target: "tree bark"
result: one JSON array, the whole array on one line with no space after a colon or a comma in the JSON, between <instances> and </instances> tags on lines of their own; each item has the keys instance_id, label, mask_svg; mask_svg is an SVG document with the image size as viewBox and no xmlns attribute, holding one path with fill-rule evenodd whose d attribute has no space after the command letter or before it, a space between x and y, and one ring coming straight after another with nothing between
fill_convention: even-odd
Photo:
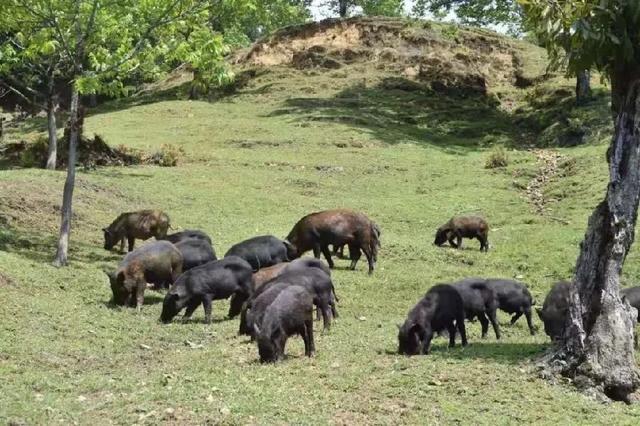
<instances>
[{"instance_id":1,"label":"tree bark","mask_svg":"<svg viewBox=\"0 0 640 426\"><path fill-rule=\"evenodd\" d=\"M339 0L339 15L342 19L343 18L347 16L348 6L348 0Z\"/></svg>"},{"instance_id":2,"label":"tree bark","mask_svg":"<svg viewBox=\"0 0 640 426\"><path fill-rule=\"evenodd\" d=\"M62 208L61 211L61 224L57 250L53 264L58 267L68 265L68 247L71 224L72 212L72 201L75 182L75 174L77 143L81 129L82 121L79 115L79 97L78 90L74 84L72 90L70 110L69 130L68 165L67 175L64 187Z\"/></svg>"},{"instance_id":3,"label":"tree bark","mask_svg":"<svg viewBox=\"0 0 640 426\"><path fill-rule=\"evenodd\" d=\"M576 101L577 105L584 105L591 97L590 74L590 70L583 70L577 74L576 81Z\"/></svg>"},{"instance_id":4,"label":"tree bark","mask_svg":"<svg viewBox=\"0 0 640 426\"><path fill-rule=\"evenodd\" d=\"M629 395L640 386L640 377L634 358L634 329L637 313L619 294L620 276L625 259L633 242L640 194L640 69L632 73L626 72L613 78L619 84L613 84L624 92L617 92L617 99L625 99L620 102L615 125L615 133L608 152L610 180L605 199L598 205L590 218L585 237L581 245L571 292L569 311L563 339L548 360L552 368L572 378L577 386L615 400L629 402Z\"/></svg>"},{"instance_id":5,"label":"tree bark","mask_svg":"<svg viewBox=\"0 0 640 426\"><path fill-rule=\"evenodd\" d=\"M47 112L48 138L48 152L46 165L46 169L55 170L57 159L57 126L55 112L56 104L54 95L51 89L47 96L47 102L46 106Z\"/></svg>"}]
</instances>

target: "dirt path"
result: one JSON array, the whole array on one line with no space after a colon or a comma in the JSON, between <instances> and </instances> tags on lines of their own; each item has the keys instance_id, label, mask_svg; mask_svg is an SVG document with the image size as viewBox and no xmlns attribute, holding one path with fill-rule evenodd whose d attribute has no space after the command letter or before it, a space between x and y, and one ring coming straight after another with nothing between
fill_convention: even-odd
<instances>
[{"instance_id":1,"label":"dirt path","mask_svg":"<svg viewBox=\"0 0 640 426\"><path fill-rule=\"evenodd\" d=\"M558 174L559 164L566 158L555 151L544 149L538 149L533 151L538 161L539 169L535 176L528 184L525 191L527 198L532 205L536 213L541 215L545 214L547 201L544 195L545 186Z\"/></svg>"}]
</instances>

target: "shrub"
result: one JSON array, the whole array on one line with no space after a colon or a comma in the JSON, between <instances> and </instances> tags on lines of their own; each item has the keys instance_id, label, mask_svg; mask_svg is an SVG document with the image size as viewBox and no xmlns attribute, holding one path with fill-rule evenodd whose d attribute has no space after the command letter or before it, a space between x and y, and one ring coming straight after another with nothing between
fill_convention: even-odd
<instances>
[{"instance_id":1,"label":"shrub","mask_svg":"<svg viewBox=\"0 0 640 426\"><path fill-rule=\"evenodd\" d=\"M507 150L503 146L498 146L493 148L487 159L485 163L485 168L490 169L504 167L508 166L509 162L509 158Z\"/></svg>"},{"instance_id":2,"label":"shrub","mask_svg":"<svg viewBox=\"0 0 640 426\"><path fill-rule=\"evenodd\" d=\"M177 165L179 161L181 161L185 154L183 149L170 144L163 144L160 149L154 152L147 158L147 162L153 164L159 165L165 167L173 167Z\"/></svg>"}]
</instances>

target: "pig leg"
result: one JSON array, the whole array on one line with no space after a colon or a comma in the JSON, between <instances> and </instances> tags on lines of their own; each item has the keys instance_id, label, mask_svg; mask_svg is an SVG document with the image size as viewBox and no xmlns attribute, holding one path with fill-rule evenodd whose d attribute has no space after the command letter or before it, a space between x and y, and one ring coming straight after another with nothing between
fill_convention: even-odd
<instances>
[{"instance_id":1,"label":"pig leg","mask_svg":"<svg viewBox=\"0 0 640 426\"><path fill-rule=\"evenodd\" d=\"M458 249L462 249L463 247L463 239L461 235L459 234L457 234L455 235L456 239L456 245Z\"/></svg>"},{"instance_id":2,"label":"pig leg","mask_svg":"<svg viewBox=\"0 0 640 426\"><path fill-rule=\"evenodd\" d=\"M521 317L523 313L522 312L518 312L514 314L510 321L510 325L514 325L517 320Z\"/></svg>"},{"instance_id":3,"label":"pig leg","mask_svg":"<svg viewBox=\"0 0 640 426\"><path fill-rule=\"evenodd\" d=\"M501 337L500 328L497 319L495 310L488 312L487 315L491 324L497 339L499 340Z\"/></svg>"},{"instance_id":4,"label":"pig leg","mask_svg":"<svg viewBox=\"0 0 640 426\"><path fill-rule=\"evenodd\" d=\"M120 241L120 252L123 253L124 253L125 241L125 237L123 236Z\"/></svg>"},{"instance_id":5,"label":"pig leg","mask_svg":"<svg viewBox=\"0 0 640 426\"><path fill-rule=\"evenodd\" d=\"M448 238L448 241L451 247L456 248L458 248L458 244L455 241L455 236L454 234L450 234Z\"/></svg>"},{"instance_id":6,"label":"pig leg","mask_svg":"<svg viewBox=\"0 0 640 426\"><path fill-rule=\"evenodd\" d=\"M335 305L335 301L333 299L330 304L332 314L333 318L338 318L339 315L338 314L337 309Z\"/></svg>"},{"instance_id":7,"label":"pig leg","mask_svg":"<svg viewBox=\"0 0 640 426\"><path fill-rule=\"evenodd\" d=\"M456 328L454 321L451 321L448 326L449 342L449 347L452 348L455 346L455 342Z\"/></svg>"},{"instance_id":8,"label":"pig leg","mask_svg":"<svg viewBox=\"0 0 640 426\"><path fill-rule=\"evenodd\" d=\"M462 313L456 317L456 326L460 335L461 335L461 342L462 346L467 346L468 342L467 341L465 324L464 323L464 316Z\"/></svg>"},{"instance_id":9,"label":"pig leg","mask_svg":"<svg viewBox=\"0 0 640 426\"><path fill-rule=\"evenodd\" d=\"M323 321L323 326L325 331L329 331L331 324L331 317L330 313L331 311L329 305L322 303L321 310Z\"/></svg>"},{"instance_id":10,"label":"pig leg","mask_svg":"<svg viewBox=\"0 0 640 426\"><path fill-rule=\"evenodd\" d=\"M246 296L235 293L231 298L229 310L228 315L229 318L233 318L240 314L243 306L246 300Z\"/></svg>"},{"instance_id":11,"label":"pig leg","mask_svg":"<svg viewBox=\"0 0 640 426\"><path fill-rule=\"evenodd\" d=\"M480 313L478 316L478 320L480 321L481 325L482 334L481 334L483 339L487 337L486 336L488 332L488 328L489 322L485 314L486 313Z\"/></svg>"},{"instance_id":12,"label":"pig leg","mask_svg":"<svg viewBox=\"0 0 640 426\"><path fill-rule=\"evenodd\" d=\"M422 355L426 355L430 353L430 347L431 341L433 337L433 331L429 328L422 332L420 336L420 341L421 339L423 343L422 350Z\"/></svg>"},{"instance_id":13,"label":"pig leg","mask_svg":"<svg viewBox=\"0 0 640 426\"><path fill-rule=\"evenodd\" d=\"M240 316L240 322L238 334L241 335L249 335L250 333L247 322L247 313L248 309L246 305L245 305L241 311Z\"/></svg>"},{"instance_id":14,"label":"pig leg","mask_svg":"<svg viewBox=\"0 0 640 426\"><path fill-rule=\"evenodd\" d=\"M372 253L371 252L367 247L363 247L362 250L364 253L368 263L368 273L370 276L373 272L375 267L375 260Z\"/></svg>"},{"instance_id":15,"label":"pig leg","mask_svg":"<svg viewBox=\"0 0 640 426\"><path fill-rule=\"evenodd\" d=\"M212 311L212 295L208 294L205 294L202 299L203 309L204 307L205 313L205 321L206 325L211 323Z\"/></svg>"},{"instance_id":16,"label":"pig leg","mask_svg":"<svg viewBox=\"0 0 640 426\"><path fill-rule=\"evenodd\" d=\"M488 241L485 235L479 234L477 237L477 238L480 242L481 245L480 250L483 251L487 252L488 250Z\"/></svg>"},{"instance_id":17,"label":"pig leg","mask_svg":"<svg viewBox=\"0 0 640 426\"><path fill-rule=\"evenodd\" d=\"M305 356L312 357L315 353L315 347L313 331L313 320L307 320L304 324L305 332L303 337L305 345Z\"/></svg>"},{"instance_id":18,"label":"pig leg","mask_svg":"<svg viewBox=\"0 0 640 426\"><path fill-rule=\"evenodd\" d=\"M526 308L524 312L524 314L526 318L529 330L531 335L535 335L536 334L536 330L532 322L532 317L530 308Z\"/></svg>"},{"instance_id":19,"label":"pig leg","mask_svg":"<svg viewBox=\"0 0 640 426\"><path fill-rule=\"evenodd\" d=\"M135 237L128 237L128 250L129 252L133 251L135 242Z\"/></svg>"},{"instance_id":20,"label":"pig leg","mask_svg":"<svg viewBox=\"0 0 640 426\"><path fill-rule=\"evenodd\" d=\"M361 256L361 252L358 246L354 245L349 245L349 250L351 261L350 269L355 271L356 265Z\"/></svg>"},{"instance_id":21,"label":"pig leg","mask_svg":"<svg viewBox=\"0 0 640 426\"><path fill-rule=\"evenodd\" d=\"M321 319L322 313L320 306L316 306L316 321L319 321Z\"/></svg>"},{"instance_id":22,"label":"pig leg","mask_svg":"<svg viewBox=\"0 0 640 426\"><path fill-rule=\"evenodd\" d=\"M314 256L316 259L320 259L321 250L320 245L314 245L312 249L313 251Z\"/></svg>"},{"instance_id":23,"label":"pig leg","mask_svg":"<svg viewBox=\"0 0 640 426\"><path fill-rule=\"evenodd\" d=\"M137 312L141 312L141 310L144 300L144 292L146 288L146 282L143 280L137 284L136 291L136 306Z\"/></svg>"},{"instance_id":24,"label":"pig leg","mask_svg":"<svg viewBox=\"0 0 640 426\"><path fill-rule=\"evenodd\" d=\"M334 263L332 260L330 251L328 247L328 245L322 245L321 248L321 250L330 268L333 269L334 267Z\"/></svg>"},{"instance_id":25,"label":"pig leg","mask_svg":"<svg viewBox=\"0 0 640 426\"><path fill-rule=\"evenodd\" d=\"M189 320L194 312L200 304L201 303L199 300L195 299L195 300L190 301L187 305L183 318L184 321Z\"/></svg>"}]
</instances>

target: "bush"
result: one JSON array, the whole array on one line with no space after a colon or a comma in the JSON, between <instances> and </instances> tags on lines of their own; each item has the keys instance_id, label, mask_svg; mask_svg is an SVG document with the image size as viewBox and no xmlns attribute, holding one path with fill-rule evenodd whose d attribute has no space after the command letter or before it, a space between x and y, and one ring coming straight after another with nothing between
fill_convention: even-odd
<instances>
[{"instance_id":1,"label":"bush","mask_svg":"<svg viewBox=\"0 0 640 426\"><path fill-rule=\"evenodd\" d=\"M507 150L503 146L498 146L493 148L487 159L485 164L485 168L490 169L504 167L508 166L509 162L509 158Z\"/></svg>"},{"instance_id":2,"label":"bush","mask_svg":"<svg viewBox=\"0 0 640 426\"><path fill-rule=\"evenodd\" d=\"M170 144L163 144L160 149L156 151L149 155L146 162L157 165L165 167L173 167L177 165L179 161L181 161L185 154L183 149Z\"/></svg>"}]
</instances>

